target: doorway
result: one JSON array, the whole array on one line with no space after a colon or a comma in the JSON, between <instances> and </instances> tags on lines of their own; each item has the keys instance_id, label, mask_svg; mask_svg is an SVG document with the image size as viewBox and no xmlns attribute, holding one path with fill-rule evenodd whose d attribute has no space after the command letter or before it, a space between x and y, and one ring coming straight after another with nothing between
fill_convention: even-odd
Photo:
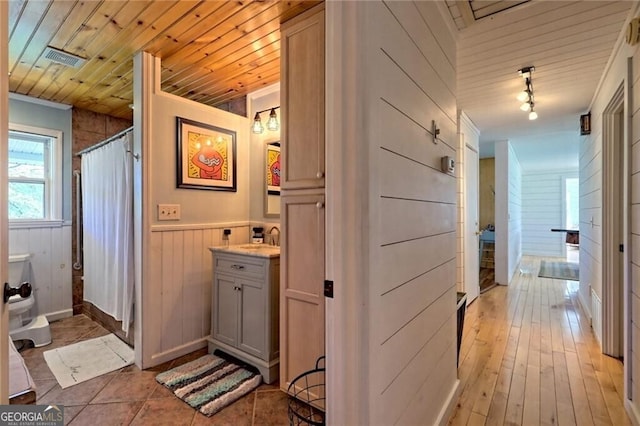
<instances>
[{"instance_id":1,"label":"doorway","mask_svg":"<svg viewBox=\"0 0 640 426\"><path fill-rule=\"evenodd\" d=\"M479 199L478 195L479 183L479 167L478 152L471 146L464 144L465 148L464 153L464 181L465 189L464 212L465 216L463 224L464 228L464 261L465 269L464 290L467 294L467 303L469 303L477 298L480 292L479 283L479 253L478 249L479 245L479 212L478 203ZM459 136L464 139L464 133Z\"/></svg>"},{"instance_id":2,"label":"doorway","mask_svg":"<svg viewBox=\"0 0 640 426\"><path fill-rule=\"evenodd\" d=\"M603 114L603 218L602 241L603 245L602 296L602 345L603 353L618 358L624 358L624 345L625 313L623 297L625 286L625 272L624 250L627 227L625 222L628 197L626 193L628 186L627 169L625 165L626 152L625 145L626 136L625 127L624 84L621 84Z\"/></svg>"}]
</instances>

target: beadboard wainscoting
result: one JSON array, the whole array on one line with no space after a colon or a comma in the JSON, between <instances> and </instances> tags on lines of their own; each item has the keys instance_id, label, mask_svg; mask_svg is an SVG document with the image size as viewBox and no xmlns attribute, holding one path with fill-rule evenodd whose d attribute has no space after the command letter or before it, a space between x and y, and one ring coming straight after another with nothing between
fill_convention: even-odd
<instances>
[{"instance_id":1,"label":"beadboard wainscoting","mask_svg":"<svg viewBox=\"0 0 640 426\"><path fill-rule=\"evenodd\" d=\"M232 229L230 244L248 243L250 226L248 222L238 223L207 224L195 225L155 225L151 228L150 251L150 276L144 281L146 286L151 286L153 291L161 296L155 300L154 306L147 306L151 315L154 326L145 338L153 342L153 351L151 357L159 363L170 360L199 348L205 347L211 328L211 296L213 265L209 247L223 245L223 229Z\"/></svg>"},{"instance_id":2,"label":"beadboard wainscoting","mask_svg":"<svg viewBox=\"0 0 640 426\"><path fill-rule=\"evenodd\" d=\"M12 227L9 231L9 255L30 253L31 276L30 280L35 296L35 306L38 314L45 314L50 322L66 317L72 316L72 280L71 225L66 223L62 225L23 227Z\"/></svg>"}]
</instances>

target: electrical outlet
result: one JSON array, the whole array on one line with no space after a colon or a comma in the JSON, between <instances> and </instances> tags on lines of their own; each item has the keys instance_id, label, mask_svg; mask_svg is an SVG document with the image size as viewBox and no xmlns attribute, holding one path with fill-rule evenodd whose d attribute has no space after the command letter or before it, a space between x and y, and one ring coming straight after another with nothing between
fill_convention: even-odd
<instances>
[{"instance_id":1,"label":"electrical outlet","mask_svg":"<svg viewBox=\"0 0 640 426\"><path fill-rule=\"evenodd\" d=\"M163 221L180 220L181 212L181 206L178 204L158 204L158 220Z\"/></svg>"}]
</instances>

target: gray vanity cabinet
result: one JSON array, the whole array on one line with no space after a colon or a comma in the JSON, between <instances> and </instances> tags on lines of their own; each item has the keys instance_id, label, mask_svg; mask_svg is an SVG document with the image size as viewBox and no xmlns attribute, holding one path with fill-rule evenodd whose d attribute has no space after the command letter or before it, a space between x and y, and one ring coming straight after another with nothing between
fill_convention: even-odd
<instances>
[{"instance_id":1,"label":"gray vanity cabinet","mask_svg":"<svg viewBox=\"0 0 640 426\"><path fill-rule=\"evenodd\" d=\"M214 273L212 297L212 332L209 341L209 352L219 349L258 368L265 382L270 383L278 378L279 347L278 328L279 257L265 257L234 252L232 247L228 249L213 249Z\"/></svg>"}]
</instances>

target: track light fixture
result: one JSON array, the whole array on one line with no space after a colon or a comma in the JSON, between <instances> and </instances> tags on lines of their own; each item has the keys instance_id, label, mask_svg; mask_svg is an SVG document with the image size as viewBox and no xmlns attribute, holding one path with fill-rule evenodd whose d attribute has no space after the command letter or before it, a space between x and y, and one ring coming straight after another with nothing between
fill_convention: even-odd
<instances>
[{"instance_id":1,"label":"track light fixture","mask_svg":"<svg viewBox=\"0 0 640 426\"><path fill-rule=\"evenodd\" d=\"M262 125L260 113L261 114L265 112L270 111L269 118L266 125L267 129L271 131L277 131L279 128L279 124L276 112L276 109L280 108L280 106L270 108L256 112L253 123L252 128L252 132L256 134L261 134L264 130L264 126Z\"/></svg>"},{"instance_id":2,"label":"track light fixture","mask_svg":"<svg viewBox=\"0 0 640 426\"><path fill-rule=\"evenodd\" d=\"M525 81L525 87L523 91L518 94L517 99L522 103L520 107L521 111L529 112L529 120L535 120L538 116L534 109L535 104L534 101L534 96L532 78L532 74L535 69L534 65L518 70L519 74Z\"/></svg>"}]
</instances>

